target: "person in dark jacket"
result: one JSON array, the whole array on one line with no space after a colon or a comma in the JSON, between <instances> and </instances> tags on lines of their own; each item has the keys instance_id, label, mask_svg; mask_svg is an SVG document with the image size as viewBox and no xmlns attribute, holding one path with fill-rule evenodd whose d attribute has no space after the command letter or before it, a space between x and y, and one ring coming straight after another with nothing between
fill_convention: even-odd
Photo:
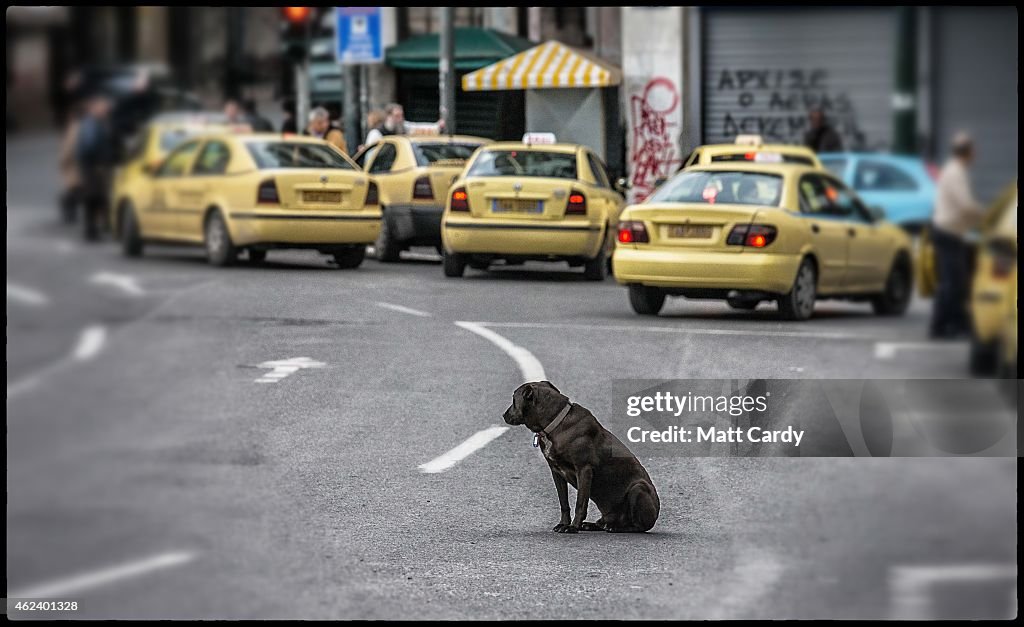
<instances>
[{"instance_id":1,"label":"person in dark jacket","mask_svg":"<svg viewBox=\"0 0 1024 627\"><path fill-rule=\"evenodd\" d=\"M250 125L255 132L273 132L273 125L268 119L260 115L256 104L253 99L248 99L243 102L243 106Z\"/></svg>"},{"instance_id":2,"label":"person in dark jacket","mask_svg":"<svg viewBox=\"0 0 1024 627\"><path fill-rule=\"evenodd\" d=\"M842 140L839 134L828 122L822 110L816 108L809 111L808 117L810 128L805 135L805 145L816 152L843 152Z\"/></svg>"},{"instance_id":3,"label":"person in dark jacket","mask_svg":"<svg viewBox=\"0 0 1024 627\"><path fill-rule=\"evenodd\" d=\"M84 208L84 236L86 241L96 241L99 236L99 224L108 205L109 194L116 155L115 136L111 127L111 102L106 96L98 94L90 97L78 127L75 151L75 158L78 168Z\"/></svg>"}]
</instances>

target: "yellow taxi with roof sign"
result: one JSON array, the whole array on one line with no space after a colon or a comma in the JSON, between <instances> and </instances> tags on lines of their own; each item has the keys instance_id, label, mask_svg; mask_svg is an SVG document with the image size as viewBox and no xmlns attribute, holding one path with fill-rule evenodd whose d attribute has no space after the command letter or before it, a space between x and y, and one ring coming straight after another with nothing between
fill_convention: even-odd
<instances>
[{"instance_id":1,"label":"yellow taxi with roof sign","mask_svg":"<svg viewBox=\"0 0 1024 627\"><path fill-rule=\"evenodd\" d=\"M324 140L308 137L220 132L193 137L178 145L160 164L145 174L147 184L139 186L138 193L116 198L112 224L127 256L140 256L147 242L165 242L204 245L210 264L221 266L232 264L243 249L251 262L263 262L268 250L282 248L313 249L332 256L340 268L355 268L364 260L366 246L374 241L379 233L381 217L376 184L346 156Z\"/></svg>"},{"instance_id":2,"label":"yellow taxi with roof sign","mask_svg":"<svg viewBox=\"0 0 1024 627\"><path fill-rule=\"evenodd\" d=\"M617 281L628 286L630 304L639 315L655 315L662 309L667 295L725 300L735 309L752 310L763 301L775 301L784 319L805 320L811 316L818 297L870 301L878 315L903 315L911 298L913 275L910 240L903 230L885 220L878 210L868 209L846 185L824 170L801 164L730 162L691 167L675 175L642 204L629 206L622 213L612 267Z\"/></svg>"},{"instance_id":3,"label":"yellow taxi with roof sign","mask_svg":"<svg viewBox=\"0 0 1024 627\"><path fill-rule=\"evenodd\" d=\"M484 138L463 135L445 136L426 132L413 135L397 135L385 136L377 142L361 150L355 157L356 163L374 177L379 186L383 218L381 229L375 245L377 259L386 262L398 261L401 251L415 245L430 246L441 249L440 222L450 185L463 168L476 149L492 141Z\"/></svg>"},{"instance_id":4,"label":"yellow taxi with roof sign","mask_svg":"<svg viewBox=\"0 0 1024 627\"><path fill-rule=\"evenodd\" d=\"M615 226L624 203L623 196L613 187L602 160L589 147L557 142L551 133L527 133L522 142L498 142L480 148L451 187L442 224L444 271L449 278L462 276L467 265L476 269L486 269L494 262L501 261L508 265L517 265L529 260L566 261L573 267L583 266L586 279L603 280L606 276L609 256L614 246Z\"/></svg>"},{"instance_id":5,"label":"yellow taxi with roof sign","mask_svg":"<svg viewBox=\"0 0 1024 627\"><path fill-rule=\"evenodd\" d=\"M806 146L781 144L765 144L759 135L738 135L733 144L710 144L697 147L684 159L681 169L699 165L727 162L778 163L791 163L812 166L820 169L823 167L815 152Z\"/></svg>"}]
</instances>

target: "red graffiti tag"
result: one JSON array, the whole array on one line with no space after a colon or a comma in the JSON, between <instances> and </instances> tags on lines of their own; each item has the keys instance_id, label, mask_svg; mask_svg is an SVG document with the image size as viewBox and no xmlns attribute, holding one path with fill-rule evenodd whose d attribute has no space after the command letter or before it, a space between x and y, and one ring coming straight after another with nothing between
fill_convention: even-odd
<instances>
[{"instance_id":1,"label":"red graffiti tag","mask_svg":"<svg viewBox=\"0 0 1024 627\"><path fill-rule=\"evenodd\" d=\"M671 81L664 77L655 77L646 84L642 96L636 95L631 96L632 133L633 137L631 156L632 172L631 183L637 202L643 201L653 191L655 181L670 176L681 162L671 130L679 124L669 119L679 106L680 100L677 90Z\"/></svg>"}]
</instances>

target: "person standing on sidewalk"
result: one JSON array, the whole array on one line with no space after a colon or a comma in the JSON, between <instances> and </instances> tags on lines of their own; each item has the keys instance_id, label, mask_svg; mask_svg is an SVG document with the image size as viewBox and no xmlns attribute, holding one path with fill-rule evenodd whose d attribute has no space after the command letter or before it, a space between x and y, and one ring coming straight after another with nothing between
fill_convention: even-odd
<instances>
[{"instance_id":1,"label":"person standing on sidewalk","mask_svg":"<svg viewBox=\"0 0 1024 627\"><path fill-rule=\"evenodd\" d=\"M964 336L970 331L966 305L969 285L970 249L964 238L967 232L978 224L984 211L972 194L969 173L969 169L974 157L973 141L967 134L960 132L954 137L952 145L952 156L943 167L937 182L936 202L931 228L931 237L934 248L938 282L930 328L930 336L934 339L952 339Z\"/></svg>"},{"instance_id":2,"label":"person standing on sidewalk","mask_svg":"<svg viewBox=\"0 0 1024 627\"><path fill-rule=\"evenodd\" d=\"M84 226L83 234L86 241L96 241L99 237L99 225L104 212L107 208L115 158L115 138L110 122L111 102L105 95L95 94L89 99L78 127L75 154L80 180L84 210L83 220Z\"/></svg>"}]
</instances>

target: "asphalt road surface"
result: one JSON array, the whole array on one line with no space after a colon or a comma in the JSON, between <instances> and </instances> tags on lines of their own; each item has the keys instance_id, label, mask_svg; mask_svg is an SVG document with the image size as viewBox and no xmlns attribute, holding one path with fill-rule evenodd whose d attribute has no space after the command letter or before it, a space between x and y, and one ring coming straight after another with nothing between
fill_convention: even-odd
<instances>
[{"instance_id":1,"label":"asphalt road surface","mask_svg":"<svg viewBox=\"0 0 1024 627\"><path fill-rule=\"evenodd\" d=\"M613 378L965 378L966 345L925 341L929 302L917 302L901 320L875 318L866 307L825 302L807 324L775 321L774 306L740 314L719 303L671 300L660 318L635 317L616 283L591 284L561 265L536 265L446 279L429 250L397 265L368 260L358 271L338 271L313 252L272 252L263 267L208 268L199 250L153 247L142 260L125 260L111 241L88 246L57 220L54 137L8 138L7 280L7 595L78 601L77 612L11 612L17 618L361 618L382 619L1011 617L1016 615L1016 459L839 459L643 458L662 498L661 517L651 534L552 534L559 512L549 472L524 428L503 429L502 414L519 382L540 372L600 418L610 407Z\"/></svg>"}]
</instances>

